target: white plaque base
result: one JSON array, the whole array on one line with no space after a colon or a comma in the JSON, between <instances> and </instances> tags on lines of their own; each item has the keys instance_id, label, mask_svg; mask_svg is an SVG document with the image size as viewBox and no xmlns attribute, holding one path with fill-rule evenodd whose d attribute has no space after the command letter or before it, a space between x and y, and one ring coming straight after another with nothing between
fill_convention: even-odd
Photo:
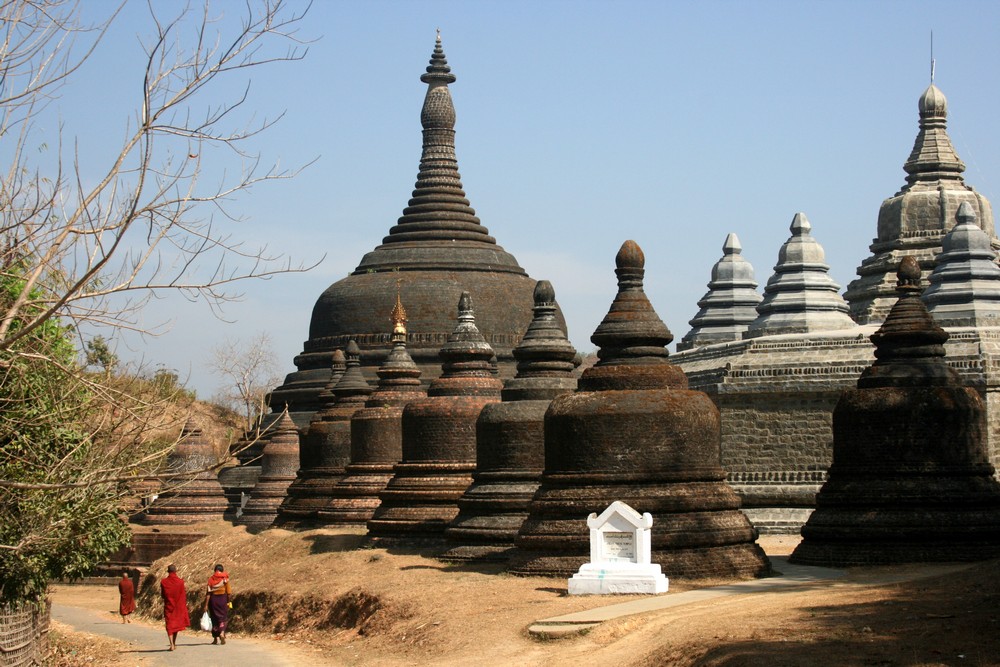
<instances>
[{"instance_id":1,"label":"white plaque base","mask_svg":"<svg viewBox=\"0 0 1000 667\"><path fill-rule=\"evenodd\" d=\"M572 595L603 594L656 594L665 593L668 589L668 579L661 571L660 564L641 564L629 562L605 562L599 564L589 563L582 565L579 570L568 582L568 592Z\"/></svg>"}]
</instances>

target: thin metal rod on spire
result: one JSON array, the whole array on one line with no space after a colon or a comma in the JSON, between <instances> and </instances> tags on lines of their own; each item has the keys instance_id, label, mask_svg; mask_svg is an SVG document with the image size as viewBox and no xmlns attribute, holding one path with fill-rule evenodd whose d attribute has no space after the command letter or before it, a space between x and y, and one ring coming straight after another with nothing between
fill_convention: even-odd
<instances>
[{"instance_id":1,"label":"thin metal rod on spire","mask_svg":"<svg viewBox=\"0 0 1000 667\"><path fill-rule=\"evenodd\" d=\"M935 64L934 54L933 35L933 31L931 31L930 38L930 63L931 61L930 80L931 84L935 83L934 82L935 76Z\"/></svg>"}]
</instances>

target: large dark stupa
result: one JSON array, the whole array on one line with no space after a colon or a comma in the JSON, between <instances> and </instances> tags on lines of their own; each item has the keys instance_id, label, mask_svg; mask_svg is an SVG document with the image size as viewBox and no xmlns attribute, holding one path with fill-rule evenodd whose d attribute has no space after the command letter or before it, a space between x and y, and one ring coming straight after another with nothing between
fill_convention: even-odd
<instances>
[{"instance_id":1,"label":"large dark stupa","mask_svg":"<svg viewBox=\"0 0 1000 667\"><path fill-rule=\"evenodd\" d=\"M590 339L599 348L597 364L583 373L577 392L555 397L545 415L545 465L540 486L529 507L529 514L518 535L510 570L525 575L570 576L589 560L590 544L587 516L604 511L613 501L622 501L639 512L652 514L651 558L670 577L694 578L763 576L771 570L766 556L755 542L757 532L740 511L739 496L727 485L720 459L720 415L706 393L688 390L685 374L668 360L667 344L674 338L650 304L643 290L644 256L636 242L626 240L616 258L619 291L609 311Z\"/></svg>"},{"instance_id":2,"label":"large dark stupa","mask_svg":"<svg viewBox=\"0 0 1000 667\"><path fill-rule=\"evenodd\" d=\"M378 247L366 254L352 274L327 288L315 303L304 351L294 359L298 370L288 375L283 385L272 392L270 406L278 413L287 405L291 412L317 410L314 399L329 377L330 353L355 339L362 351L362 363L371 379L392 345L381 315L391 310L398 282L406 295L409 318L407 349L427 382L440 374L438 353L452 331L454 307L462 291L469 291L480 310L479 328L496 353L501 377L514 376L513 350L531 321L533 281L513 257L500 246L478 219L463 189L455 151L455 113L448 85L456 80L445 58L439 35L427 70L420 78L428 86L421 114L423 150L413 196L396 224ZM566 329L561 314L557 314L562 328Z\"/></svg>"},{"instance_id":3,"label":"large dark stupa","mask_svg":"<svg viewBox=\"0 0 1000 667\"><path fill-rule=\"evenodd\" d=\"M841 567L859 565L938 561L965 561L1000 557L1000 484L994 479L986 444L986 408L978 391L962 385L958 372L946 364L944 344L949 335L935 322L920 299L920 268L915 257L907 256L901 259L897 284L901 295L872 340L876 347L876 362L863 372L856 389L844 390L833 414L834 451L828 479L817 495L816 509L802 529L803 540L790 558L793 562Z\"/></svg>"}]
</instances>

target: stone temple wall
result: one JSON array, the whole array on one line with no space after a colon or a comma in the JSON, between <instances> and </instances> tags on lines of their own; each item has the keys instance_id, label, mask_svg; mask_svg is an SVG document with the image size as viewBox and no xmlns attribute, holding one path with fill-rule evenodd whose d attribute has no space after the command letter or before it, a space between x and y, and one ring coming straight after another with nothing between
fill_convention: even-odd
<instances>
[{"instance_id":1,"label":"stone temple wall","mask_svg":"<svg viewBox=\"0 0 1000 667\"><path fill-rule=\"evenodd\" d=\"M808 517L832 457L832 413L842 390L855 384L862 370L872 361L873 348L866 336L875 331L871 326L827 334L801 334L752 339L692 349L671 357L687 374L691 388L707 392L720 410L722 421L721 455L729 482L741 497L744 511L762 533L795 533Z\"/></svg>"},{"instance_id":2,"label":"stone temple wall","mask_svg":"<svg viewBox=\"0 0 1000 667\"><path fill-rule=\"evenodd\" d=\"M839 394L836 390L806 393L770 392L755 396L753 401L746 401L743 396L725 394L714 397L723 415L722 430L722 463L730 483L741 496L744 511L761 532L778 532L793 531L808 518L815 494L824 480L832 453L832 411Z\"/></svg>"},{"instance_id":3,"label":"stone temple wall","mask_svg":"<svg viewBox=\"0 0 1000 667\"><path fill-rule=\"evenodd\" d=\"M832 414L843 389L854 387L863 370L872 363L874 349L868 338L877 327L871 325L839 332L768 337L707 346L678 353L670 358L687 373L691 388L707 392L720 410L722 421L721 456L729 481L741 496L744 511L762 533L796 533L812 511L815 494L826 478L826 471L832 461ZM977 389L987 402L990 461L1000 468L1000 328L948 328L951 337L946 344L947 363L958 371L965 383Z\"/></svg>"}]
</instances>

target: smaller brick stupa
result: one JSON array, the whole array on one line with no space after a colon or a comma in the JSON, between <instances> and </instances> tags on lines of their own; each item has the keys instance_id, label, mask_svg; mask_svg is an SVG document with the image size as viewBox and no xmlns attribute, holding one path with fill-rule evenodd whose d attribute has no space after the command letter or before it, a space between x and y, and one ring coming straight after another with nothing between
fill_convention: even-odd
<instances>
[{"instance_id":1,"label":"smaller brick stupa","mask_svg":"<svg viewBox=\"0 0 1000 667\"><path fill-rule=\"evenodd\" d=\"M756 290L758 284L755 280L753 266L741 255L742 247L736 233L729 233L726 238L723 247L723 256L712 268L708 291L698 302L699 311L689 323L692 327L677 346L678 351L718 343L741 340L748 327L757 317L757 307L763 298Z\"/></svg>"},{"instance_id":2,"label":"smaller brick stupa","mask_svg":"<svg viewBox=\"0 0 1000 667\"><path fill-rule=\"evenodd\" d=\"M758 534L740 510L739 497L726 483L720 460L720 419L718 410L705 393L688 390L685 374L668 360L666 345L672 341L672 334L654 310L643 290L644 255L635 241L625 241L616 257L619 292L590 340L599 347L597 364L583 373L576 392L555 397L545 415L545 464L540 486L529 506L529 515L519 532L510 565L513 572L524 575L571 576L591 556L587 515L602 513L614 501L622 501L639 512L653 515L651 557L669 577L695 578L764 576L770 570L769 561L755 541Z\"/></svg>"},{"instance_id":3,"label":"smaller brick stupa","mask_svg":"<svg viewBox=\"0 0 1000 667\"><path fill-rule=\"evenodd\" d=\"M371 390L360 370L360 350L349 342L345 352L345 371L330 390L324 408L315 414L308 430L301 438L301 466L295 482L289 487L287 500L281 505L276 525L291 527L310 527L318 524L318 512L330 500L333 487L343 474L350 457L350 418L364 403Z\"/></svg>"},{"instance_id":4,"label":"smaller brick stupa","mask_svg":"<svg viewBox=\"0 0 1000 667\"><path fill-rule=\"evenodd\" d=\"M974 207L968 202L963 202L959 207L956 216L957 223L942 240L942 251L936 258L937 264L929 277L929 285L921 298L937 322L943 326L954 327L1000 327L1000 270L990 237L977 225L977 217Z\"/></svg>"},{"instance_id":5,"label":"smaller brick stupa","mask_svg":"<svg viewBox=\"0 0 1000 667\"><path fill-rule=\"evenodd\" d=\"M749 326L743 337L748 338L781 334L823 332L854 328L856 324L849 315L848 305L839 294L840 287L830 276L824 250L811 234L812 225L803 212L794 215L790 228L791 236L782 246L774 270L765 287L762 301L757 307L758 316Z\"/></svg>"},{"instance_id":6,"label":"smaller brick stupa","mask_svg":"<svg viewBox=\"0 0 1000 667\"><path fill-rule=\"evenodd\" d=\"M317 513L323 524L366 524L380 503L379 494L393 476L393 466L402 459L402 415L404 407L413 400L425 397L426 393L420 379L421 372L406 350L407 316L397 290L397 300L391 314L393 347L378 371L379 383L363 408L354 413L350 422L351 452L350 463L346 466L344 475L333 489L329 503Z\"/></svg>"},{"instance_id":7,"label":"smaller brick stupa","mask_svg":"<svg viewBox=\"0 0 1000 667\"><path fill-rule=\"evenodd\" d=\"M270 430L270 437L263 451L261 463L261 473L242 511L241 516L236 519L236 524L247 526L252 533L270 527L277 517L278 508L286 496L287 489L296 478L296 474L299 464L299 435L294 423L286 411Z\"/></svg>"},{"instance_id":8,"label":"smaller brick stupa","mask_svg":"<svg viewBox=\"0 0 1000 667\"><path fill-rule=\"evenodd\" d=\"M469 292L462 292L458 305L458 324L440 351L443 372L428 388L427 397L410 402L403 410L402 461L395 466L393 477L380 495L381 503L368 523L369 534L376 539L442 539L445 528L458 514L458 500L471 483L476 464L476 421L484 405L500 401L503 384L496 375L494 352L476 326L472 302Z\"/></svg>"},{"instance_id":9,"label":"smaller brick stupa","mask_svg":"<svg viewBox=\"0 0 1000 667\"><path fill-rule=\"evenodd\" d=\"M529 503L538 487L544 461L544 415L553 398L576 390L577 381L574 374L576 350L568 340L556 317L555 293L550 281L537 282L534 292L534 316L521 343L514 349L513 354L518 363L516 377L505 382L501 402L484 406L477 422L477 463L472 484L458 502L460 512L444 534L453 546L440 557L446 560L505 560L512 551L517 532L527 516Z\"/></svg>"},{"instance_id":10,"label":"smaller brick stupa","mask_svg":"<svg viewBox=\"0 0 1000 667\"><path fill-rule=\"evenodd\" d=\"M1000 488L987 455L985 405L977 390L963 386L958 373L946 364L944 344L949 335L935 322L920 299L920 267L915 257L905 256L897 273L900 297L877 332L870 337L876 348L876 362L862 373L855 389L844 390L833 414L834 451L828 479L817 495L817 507L802 530L803 539L792 555L792 562L839 567L909 562L966 561L1000 557Z\"/></svg>"},{"instance_id":11,"label":"smaller brick stupa","mask_svg":"<svg viewBox=\"0 0 1000 667\"><path fill-rule=\"evenodd\" d=\"M157 498L147 509L140 521L147 525L179 525L223 519L228 503L214 467L219 463L211 444L193 418L189 418L183 428L178 442L167 458L167 474L180 476L166 480Z\"/></svg>"}]
</instances>

